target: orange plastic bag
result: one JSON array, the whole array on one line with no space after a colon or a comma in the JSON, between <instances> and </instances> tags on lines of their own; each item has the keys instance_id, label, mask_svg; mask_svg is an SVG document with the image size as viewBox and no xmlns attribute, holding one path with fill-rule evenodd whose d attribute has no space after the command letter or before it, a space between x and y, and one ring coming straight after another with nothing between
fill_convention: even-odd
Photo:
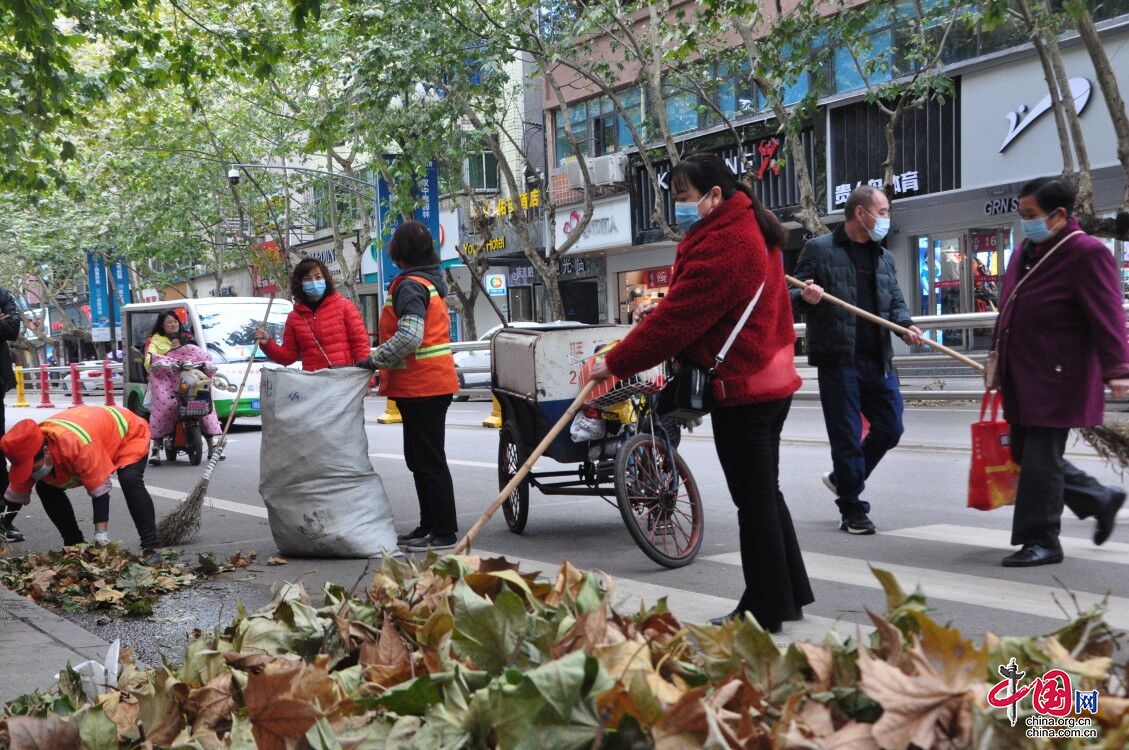
<instances>
[{"instance_id":1,"label":"orange plastic bag","mask_svg":"<svg viewBox=\"0 0 1129 750\"><path fill-rule=\"evenodd\" d=\"M983 510L991 510L1007 505L1014 505L1020 469L1012 457L1010 446L1010 431L1008 423L998 417L1002 396L998 390L988 390L983 396L979 421L971 425L972 455L968 486L968 507Z\"/></svg>"}]
</instances>

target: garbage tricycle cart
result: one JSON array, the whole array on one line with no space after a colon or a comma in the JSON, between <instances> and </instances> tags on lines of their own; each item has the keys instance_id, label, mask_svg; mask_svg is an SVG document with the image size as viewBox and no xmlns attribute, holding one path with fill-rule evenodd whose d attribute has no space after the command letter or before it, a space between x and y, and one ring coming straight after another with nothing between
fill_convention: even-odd
<instances>
[{"instance_id":1,"label":"garbage tricycle cart","mask_svg":"<svg viewBox=\"0 0 1129 750\"><path fill-rule=\"evenodd\" d=\"M530 472L501 505L510 531L522 534L528 519L530 486L547 495L599 496L611 505L611 494L633 539L648 557L661 565L675 569L693 561L702 543L703 509L697 485L685 461L676 450L677 424L664 426L653 409L656 394L663 382L662 366L624 381L606 381L598 386L570 430L562 431L551 443L543 455L561 464L576 463L576 469ZM501 407L503 421L499 438L499 488L504 489L531 453L573 403L586 377L585 362L604 346L621 338L629 328L610 325L548 324L538 328L505 328L492 339L492 390Z\"/></svg>"}]
</instances>

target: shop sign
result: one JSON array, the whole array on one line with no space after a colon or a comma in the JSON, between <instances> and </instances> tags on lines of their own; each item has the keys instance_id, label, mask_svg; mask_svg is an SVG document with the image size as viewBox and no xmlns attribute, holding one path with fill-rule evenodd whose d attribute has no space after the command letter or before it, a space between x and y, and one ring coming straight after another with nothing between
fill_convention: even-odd
<instances>
[{"instance_id":1,"label":"shop sign","mask_svg":"<svg viewBox=\"0 0 1129 750\"><path fill-rule=\"evenodd\" d=\"M651 269L647 270L647 286L652 288L669 286L672 269L668 266L667 268Z\"/></svg>"},{"instance_id":2,"label":"shop sign","mask_svg":"<svg viewBox=\"0 0 1129 750\"><path fill-rule=\"evenodd\" d=\"M492 202L486 202L482 205L481 212L489 216L508 216L515 212L515 198L499 198ZM538 188L528 192L519 194L516 201L524 210L538 209L541 204L541 192Z\"/></svg>"},{"instance_id":3,"label":"shop sign","mask_svg":"<svg viewBox=\"0 0 1129 750\"><path fill-rule=\"evenodd\" d=\"M630 201L628 196L620 196L613 199L594 203L592 217L580 236L569 249L568 253L583 252L631 244L630 225ZM562 210L557 216L555 224L555 239L557 248L574 236L582 220L582 209L576 208L566 213Z\"/></svg>"},{"instance_id":4,"label":"shop sign","mask_svg":"<svg viewBox=\"0 0 1129 750\"><path fill-rule=\"evenodd\" d=\"M473 256L480 253L503 251L506 249L506 239L504 235L492 237L485 243L464 243L462 246L463 253L468 256Z\"/></svg>"},{"instance_id":5,"label":"shop sign","mask_svg":"<svg viewBox=\"0 0 1129 750\"><path fill-rule=\"evenodd\" d=\"M911 192L917 192L919 188L918 171L907 171L892 177L895 195ZM847 201L849 196L853 189L863 184L861 180L852 185L847 183L834 186L834 198L835 206L844 205ZM864 183L881 190L884 186L884 179L872 178L865 181Z\"/></svg>"},{"instance_id":6,"label":"shop sign","mask_svg":"<svg viewBox=\"0 0 1129 750\"><path fill-rule=\"evenodd\" d=\"M455 246L460 237L458 209L454 209L440 210L439 221L439 231L440 261L446 261L458 258Z\"/></svg>"},{"instance_id":7,"label":"shop sign","mask_svg":"<svg viewBox=\"0 0 1129 750\"><path fill-rule=\"evenodd\" d=\"M513 266L509 271L509 286L531 286L535 277L535 272L531 265Z\"/></svg>"},{"instance_id":8,"label":"shop sign","mask_svg":"<svg viewBox=\"0 0 1129 750\"><path fill-rule=\"evenodd\" d=\"M997 251L999 247L999 235L997 231L993 230L987 230L981 231L971 230L968 234L968 244L970 253L975 254Z\"/></svg>"},{"instance_id":9,"label":"shop sign","mask_svg":"<svg viewBox=\"0 0 1129 750\"><path fill-rule=\"evenodd\" d=\"M1037 55L1029 50L1020 58L1004 64L962 74L959 92L961 117L960 130L963 188L989 187L1021 182L1055 172L1053 162L1061 147L1042 66ZM1093 89L1093 64L1083 44L1062 48L1063 67L1079 115L1079 123L1091 166L1095 169L1117 165L1117 138L1110 118L1103 112L1093 113L1087 105L1092 101L1100 102L1100 91ZM1113 65L1113 73L1122 92L1129 88L1129 65ZM1104 41L1108 49L1126 45L1129 36L1123 28ZM985 215L992 216L1014 211L991 201L985 205Z\"/></svg>"},{"instance_id":10,"label":"shop sign","mask_svg":"<svg viewBox=\"0 0 1129 750\"><path fill-rule=\"evenodd\" d=\"M558 265L558 278L576 277L580 277L588 275L590 271L589 266L592 265L588 260L582 257L574 258L566 257L560 259Z\"/></svg>"},{"instance_id":11,"label":"shop sign","mask_svg":"<svg viewBox=\"0 0 1129 750\"><path fill-rule=\"evenodd\" d=\"M483 280L489 296L505 296L507 288L507 280L505 274L485 274Z\"/></svg>"},{"instance_id":12,"label":"shop sign","mask_svg":"<svg viewBox=\"0 0 1129 750\"><path fill-rule=\"evenodd\" d=\"M1019 198L1015 197L990 200L985 205L984 211L985 215L992 216L1001 215L1011 213L1018 211Z\"/></svg>"},{"instance_id":13,"label":"shop sign","mask_svg":"<svg viewBox=\"0 0 1129 750\"><path fill-rule=\"evenodd\" d=\"M909 197L960 188L960 143L957 137L959 108L954 97L904 113L891 157L893 189L896 197ZM886 117L874 103L859 102L830 110L830 176L833 187L831 198L832 208L843 206L854 187L868 184L882 189L887 153L885 134Z\"/></svg>"}]
</instances>

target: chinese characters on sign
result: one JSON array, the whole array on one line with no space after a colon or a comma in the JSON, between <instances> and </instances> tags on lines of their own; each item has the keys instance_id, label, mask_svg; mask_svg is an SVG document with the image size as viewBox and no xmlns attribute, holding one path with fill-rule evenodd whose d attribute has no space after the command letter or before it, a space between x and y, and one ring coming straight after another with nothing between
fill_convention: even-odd
<instances>
[{"instance_id":1,"label":"chinese characters on sign","mask_svg":"<svg viewBox=\"0 0 1129 750\"><path fill-rule=\"evenodd\" d=\"M512 267L509 272L509 286L531 286L535 275L534 270L531 266L525 266L520 266Z\"/></svg>"},{"instance_id":2,"label":"chinese characters on sign","mask_svg":"<svg viewBox=\"0 0 1129 750\"><path fill-rule=\"evenodd\" d=\"M586 259L582 258L563 258L559 261L558 270L558 276L565 277L576 275L582 275L588 272Z\"/></svg>"},{"instance_id":3,"label":"chinese characters on sign","mask_svg":"<svg viewBox=\"0 0 1129 750\"><path fill-rule=\"evenodd\" d=\"M896 195L920 190L917 171L908 171L893 176L894 191ZM836 185L834 189L835 206L845 204L849 195L854 188L864 184L861 180L852 185L848 183ZM864 183L882 190L884 184L883 179L868 179Z\"/></svg>"},{"instance_id":4,"label":"chinese characters on sign","mask_svg":"<svg viewBox=\"0 0 1129 750\"><path fill-rule=\"evenodd\" d=\"M1098 736L1098 729L1090 717L1082 716L1083 712L1092 715L1098 714L1099 695L1097 690L1086 691L1074 689L1070 675L1061 669L1052 669L1027 684L1021 684L1026 673L1017 668L1015 657L1006 665L997 667L1002 679L988 691L987 701L991 707L1006 709L1010 724L1015 727L1018 717L1017 706L1029 695L1035 715L1026 717L1026 736L1030 738L1092 738Z\"/></svg>"},{"instance_id":5,"label":"chinese characters on sign","mask_svg":"<svg viewBox=\"0 0 1129 750\"><path fill-rule=\"evenodd\" d=\"M486 215L505 216L515 213L514 198L499 198L492 204L488 203L484 205L483 211ZM541 207L541 192L538 188L525 193L520 194L517 199L523 210L528 210Z\"/></svg>"}]
</instances>

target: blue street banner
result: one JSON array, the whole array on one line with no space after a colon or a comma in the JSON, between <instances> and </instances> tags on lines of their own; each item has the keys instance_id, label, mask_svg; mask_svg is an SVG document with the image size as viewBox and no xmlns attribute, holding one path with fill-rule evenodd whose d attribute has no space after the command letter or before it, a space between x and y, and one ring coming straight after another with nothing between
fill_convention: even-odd
<instances>
[{"instance_id":1,"label":"blue street banner","mask_svg":"<svg viewBox=\"0 0 1129 750\"><path fill-rule=\"evenodd\" d=\"M364 281L369 282L381 281L382 293L386 293L391 282L400 272L391 259L387 251L387 244L396 228L404 221L397 213L389 221L392 192L382 175L378 180L378 205L377 222L381 229L381 242L371 244L369 251L372 262L363 264L362 270ZM436 253L440 251L440 222L438 168L436 161L429 161L424 179L413 188L413 195L423 200L423 204L415 210L413 218L427 226L436 244ZM395 157L388 154L385 158L392 162ZM379 265L374 263L379 255Z\"/></svg>"},{"instance_id":2,"label":"blue street banner","mask_svg":"<svg viewBox=\"0 0 1129 750\"><path fill-rule=\"evenodd\" d=\"M111 271L113 286L114 302L113 307L115 326L117 337L121 338L122 307L132 302L131 286L129 268L125 260L119 259L112 264Z\"/></svg>"},{"instance_id":3,"label":"blue street banner","mask_svg":"<svg viewBox=\"0 0 1129 750\"><path fill-rule=\"evenodd\" d=\"M102 254L88 251L86 253L91 324L91 340L95 342L110 342L110 330L109 289L107 277L107 271Z\"/></svg>"}]
</instances>

